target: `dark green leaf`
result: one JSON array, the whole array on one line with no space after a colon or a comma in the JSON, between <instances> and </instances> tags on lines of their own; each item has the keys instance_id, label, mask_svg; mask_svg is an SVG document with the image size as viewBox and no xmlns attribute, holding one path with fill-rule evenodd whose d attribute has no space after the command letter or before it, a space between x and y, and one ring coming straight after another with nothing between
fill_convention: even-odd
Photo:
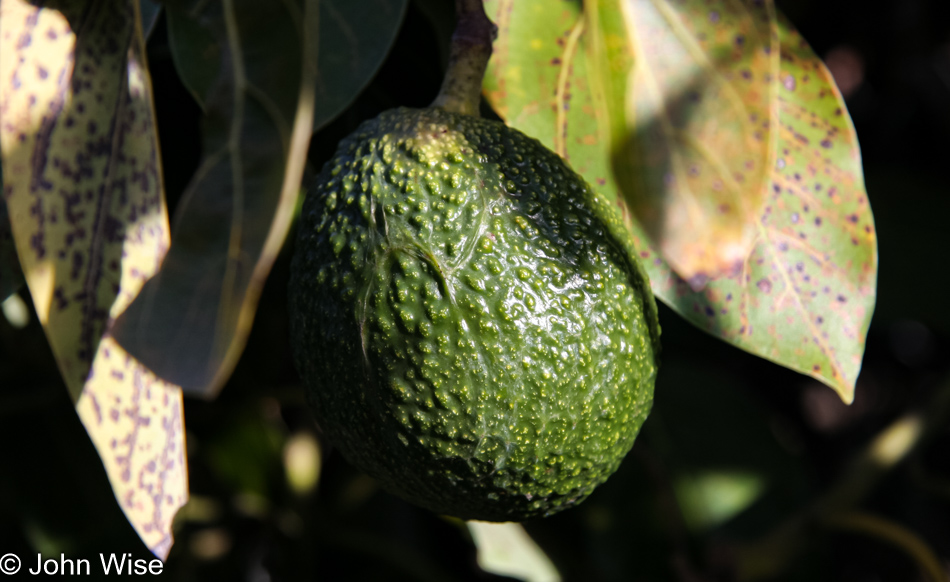
<instances>
[{"instance_id":1,"label":"dark green leaf","mask_svg":"<svg viewBox=\"0 0 950 582\"><path fill-rule=\"evenodd\" d=\"M161 12L162 6L153 0L139 0L139 6L142 30L145 38L148 39L155 27Z\"/></svg>"},{"instance_id":2,"label":"dark green leaf","mask_svg":"<svg viewBox=\"0 0 950 582\"><path fill-rule=\"evenodd\" d=\"M408 0L326 0L320 4L320 41L314 126L316 130L341 113L369 82L379 68L393 43L402 21Z\"/></svg>"},{"instance_id":3,"label":"dark green leaf","mask_svg":"<svg viewBox=\"0 0 950 582\"><path fill-rule=\"evenodd\" d=\"M222 53L221 64L209 89L204 136L204 159L183 197L175 217L171 248L158 275L146 283L141 295L116 322L113 332L118 341L162 378L196 394L213 395L226 380L243 349L263 284L285 237L299 191L312 126L316 61L318 0L307 0L303 3L232 0L211 3L198 0L169 9L169 19L191 19L187 29L205 28Z\"/></svg>"},{"instance_id":4,"label":"dark green leaf","mask_svg":"<svg viewBox=\"0 0 950 582\"><path fill-rule=\"evenodd\" d=\"M211 30L202 24L201 20L189 14L185 7L190 5L169 4L166 8L167 25L172 57L181 81L204 110L209 99L213 83L219 74L219 70L222 66L222 50Z\"/></svg>"},{"instance_id":5,"label":"dark green leaf","mask_svg":"<svg viewBox=\"0 0 950 582\"><path fill-rule=\"evenodd\" d=\"M317 60L316 99L314 114L314 130L318 129L330 121L347 107L371 79L383 61L393 43L409 0L325 0L319 3L319 45ZM176 67L183 82L199 103L204 107L221 63L222 48L220 42L187 11L194 3L168 7L170 43ZM280 54L275 47L270 50L270 54Z\"/></svg>"}]
</instances>

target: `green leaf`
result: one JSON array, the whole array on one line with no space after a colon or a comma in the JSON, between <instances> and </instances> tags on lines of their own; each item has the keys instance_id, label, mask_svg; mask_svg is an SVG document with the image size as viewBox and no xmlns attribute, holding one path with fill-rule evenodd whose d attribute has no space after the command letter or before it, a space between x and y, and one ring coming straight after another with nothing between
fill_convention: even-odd
<instances>
[{"instance_id":1,"label":"green leaf","mask_svg":"<svg viewBox=\"0 0 950 582\"><path fill-rule=\"evenodd\" d=\"M162 6L153 0L139 0L139 11L141 19L141 25L145 39L149 38L156 25L161 12Z\"/></svg>"},{"instance_id":2,"label":"green leaf","mask_svg":"<svg viewBox=\"0 0 950 582\"><path fill-rule=\"evenodd\" d=\"M603 0L586 4L586 14L577 5L542 1L512 3L508 0L490 0L485 6L500 30L484 87L489 102L509 124L537 138L563 156L602 195L616 204L633 236L656 295L692 323L735 346L821 380L836 390L845 402L851 402L874 302L877 260L873 221L864 188L856 137L842 99L825 67L788 23L778 18L775 25L781 53L776 102L778 121L775 159L768 176L764 206L755 222L752 246L739 271L710 280L697 292L670 268L619 187L610 162L647 120L627 121L629 83L636 83L634 55L623 12L637 6L632 0ZM702 13L680 13L681 18L708 19L717 5L708 5Z\"/></svg>"},{"instance_id":3,"label":"green leaf","mask_svg":"<svg viewBox=\"0 0 950 582\"><path fill-rule=\"evenodd\" d=\"M318 129L340 114L366 86L379 68L394 42L409 0L325 0L321 5L320 45L316 94L317 105L314 118L314 129Z\"/></svg>"},{"instance_id":4,"label":"green leaf","mask_svg":"<svg viewBox=\"0 0 950 582\"><path fill-rule=\"evenodd\" d=\"M409 0L325 0L319 3L319 25L316 88L316 99L314 113L314 131L328 123L346 108L371 80L392 47ZM203 108L209 99L213 82L222 63L222 46L216 38L181 6L170 5L168 9L168 24L173 59L182 81ZM285 4L289 7L295 5L289 0Z\"/></svg>"},{"instance_id":5,"label":"green leaf","mask_svg":"<svg viewBox=\"0 0 950 582\"><path fill-rule=\"evenodd\" d=\"M710 529L727 521L751 505L761 494L764 488L763 478L755 473L731 471L710 471L680 476L674 483L676 496L685 521L691 530L699 532Z\"/></svg>"},{"instance_id":6,"label":"green leaf","mask_svg":"<svg viewBox=\"0 0 950 582\"><path fill-rule=\"evenodd\" d=\"M181 389L158 380L108 336L114 318L135 298L144 281L156 271L169 244L167 219L138 5L135 0L96 0L83 3L63 3L61 9L38 7L25 0L4 0L0 5L0 147L2 151L3 187L18 255L37 312L79 416L98 451L120 506L144 542L156 555L165 558L172 543L171 519L187 497Z\"/></svg>"},{"instance_id":7,"label":"green leaf","mask_svg":"<svg viewBox=\"0 0 950 582\"><path fill-rule=\"evenodd\" d=\"M318 0L307 0L303 3L226 0L213 3L194 1L169 9L169 19L188 17L214 37L224 59L211 86L203 141L205 155L177 210L171 248L158 275L146 284L139 299L119 318L113 332L118 341L160 377L196 394L214 395L229 376L245 344L263 284L286 235L298 195L313 121L318 33Z\"/></svg>"},{"instance_id":8,"label":"green leaf","mask_svg":"<svg viewBox=\"0 0 950 582\"><path fill-rule=\"evenodd\" d=\"M195 17L188 12L189 4L169 4L166 8L166 18L170 48L174 64L181 80L200 106L205 110L215 80L222 65L222 48L212 31L202 23L201 19Z\"/></svg>"}]
</instances>

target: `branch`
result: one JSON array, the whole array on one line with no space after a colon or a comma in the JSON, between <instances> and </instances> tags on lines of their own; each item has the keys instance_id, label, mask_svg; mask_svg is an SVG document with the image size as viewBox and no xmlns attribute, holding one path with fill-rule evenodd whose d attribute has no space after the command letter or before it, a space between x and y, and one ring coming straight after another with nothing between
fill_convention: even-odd
<instances>
[{"instance_id":1,"label":"branch","mask_svg":"<svg viewBox=\"0 0 950 582\"><path fill-rule=\"evenodd\" d=\"M482 0L456 0L457 25L452 38L448 68L439 94L432 105L448 111L470 115L478 115L482 82L492 50L492 43L497 33L497 28L488 18L485 12Z\"/></svg>"}]
</instances>

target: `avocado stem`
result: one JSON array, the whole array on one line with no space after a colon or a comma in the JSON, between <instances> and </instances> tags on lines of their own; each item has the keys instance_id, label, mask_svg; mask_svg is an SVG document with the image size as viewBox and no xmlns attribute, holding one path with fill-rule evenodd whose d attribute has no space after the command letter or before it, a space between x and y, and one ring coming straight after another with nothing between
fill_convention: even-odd
<instances>
[{"instance_id":1,"label":"avocado stem","mask_svg":"<svg viewBox=\"0 0 950 582\"><path fill-rule=\"evenodd\" d=\"M498 29L487 17L482 0L456 0L457 25L452 37L448 67L439 94L431 105L447 111L478 116L482 82L492 50L492 44Z\"/></svg>"}]
</instances>

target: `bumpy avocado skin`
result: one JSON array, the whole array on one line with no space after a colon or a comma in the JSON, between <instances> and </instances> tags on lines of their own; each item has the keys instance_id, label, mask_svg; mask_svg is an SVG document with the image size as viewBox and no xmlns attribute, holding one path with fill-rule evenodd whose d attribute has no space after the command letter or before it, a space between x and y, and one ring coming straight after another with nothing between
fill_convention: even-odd
<instances>
[{"instance_id":1,"label":"bumpy avocado skin","mask_svg":"<svg viewBox=\"0 0 950 582\"><path fill-rule=\"evenodd\" d=\"M468 519L511 522L550 514L580 502L618 468L650 410L657 365L659 327L652 293L617 215L559 157L532 139L497 122L433 109L385 111L342 142L304 202L290 284L291 331L296 361L318 422L328 438L350 462L378 479L385 488L432 511Z\"/></svg>"}]
</instances>

